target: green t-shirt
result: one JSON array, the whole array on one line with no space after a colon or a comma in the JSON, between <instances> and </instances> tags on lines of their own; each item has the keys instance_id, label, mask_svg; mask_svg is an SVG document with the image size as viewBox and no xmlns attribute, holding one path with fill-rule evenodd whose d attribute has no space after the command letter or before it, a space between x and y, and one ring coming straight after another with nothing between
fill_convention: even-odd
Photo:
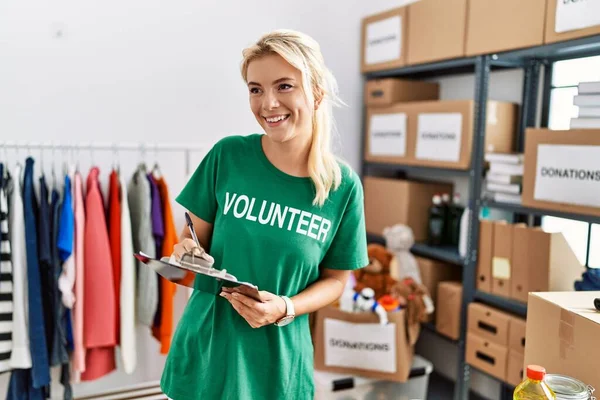
<instances>
[{"instance_id":1,"label":"green t-shirt","mask_svg":"<svg viewBox=\"0 0 600 400\"><path fill-rule=\"evenodd\" d=\"M208 153L176 200L193 214L214 225L211 247L207 251L215 258L215 268L225 269L240 280L253 283L263 290L279 295L294 296L319 279L319 268L352 270L368 265L362 186L358 177L350 168L342 165L342 184L330 196L322 207L312 206L315 190L310 178L292 177L271 164L262 150L260 134L233 136L220 140ZM236 312L226 299L216 295L220 289L217 283L196 279L194 291L176 329L161 380L162 391L175 400L217 399L244 400L314 399L313 351L307 315L298 316L291 324L283 327L272 325L254 329Z\"/></svg>"}]
</instances>

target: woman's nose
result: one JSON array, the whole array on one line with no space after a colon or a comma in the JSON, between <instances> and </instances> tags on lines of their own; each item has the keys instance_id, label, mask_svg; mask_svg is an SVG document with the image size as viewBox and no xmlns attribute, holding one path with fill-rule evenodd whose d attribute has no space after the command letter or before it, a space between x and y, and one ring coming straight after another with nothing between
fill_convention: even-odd
<instances>
[{"instance_id":1,"label":"woman's nose","mask_svg":"<svg viewBox=\"0 0 600 400\"><path fill-rule=\"evenodd\" d=\"M268 93L264 96L263 101L263 108L266 110L270 110L279 107L279 102L276 95Z\"/></svg>"}]
</instances>

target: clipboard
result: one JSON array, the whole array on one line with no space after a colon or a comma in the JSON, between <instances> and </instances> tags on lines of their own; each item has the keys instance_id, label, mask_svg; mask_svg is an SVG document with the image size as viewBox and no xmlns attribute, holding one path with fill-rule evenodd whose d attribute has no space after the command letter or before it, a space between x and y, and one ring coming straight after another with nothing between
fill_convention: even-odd
<instances>
[{"instance_id":1,"label":"clipboard","mask_svg":"<svg viewBox=\"0 0 600 400\"><path fill-rule=\"evenodd\" d=\"M142 252L134 253L135 258L169 281L179 285L195 289L194 281L184 280L188 273L193 273L196 279L200 277L204 279L214 280L219 283L220 287L237 288L239 292L260 302L265 302L261 297L257 286L247 282L240 281L233 275L229 273L225 269L221 270L212 267L211 265L201 258L186 254L182 258L179 262L171 257L163 257L160 259L155 259L147 255Z\"/></svg>"}]
</instances>

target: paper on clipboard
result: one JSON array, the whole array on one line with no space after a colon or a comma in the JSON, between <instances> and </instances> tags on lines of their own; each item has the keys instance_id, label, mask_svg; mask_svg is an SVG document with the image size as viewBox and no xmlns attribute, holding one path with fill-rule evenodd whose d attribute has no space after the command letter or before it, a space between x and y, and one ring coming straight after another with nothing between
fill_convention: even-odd
<instances>
[{"instance_id":1,"label":"paper on clipboard","mask_svg":"<svg viewBox=\"0 0 600 400\"><path fill-rule=\"evenodd\" d=\"M220 270L207 265L198 264L202 261L199 257L194 258L185 254L181 262L179 262L169 257L163 257L160 259L155 259L141 252L134 254L137 259L163 277L173 283L195 289L194 281L184 280L187 274L190 272L203 279L213 279L219 283L221 287L238 288L238 291L258 301L264 301L261 297L257 286L247 282L238 281L236 277L225 270Z\"/></svg>"}]
</instances>

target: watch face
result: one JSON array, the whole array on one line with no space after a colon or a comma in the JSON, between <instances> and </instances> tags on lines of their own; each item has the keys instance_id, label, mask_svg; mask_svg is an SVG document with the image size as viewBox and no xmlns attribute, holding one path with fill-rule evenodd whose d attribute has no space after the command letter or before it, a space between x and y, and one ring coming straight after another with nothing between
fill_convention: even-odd
<instances>
[{"instance_id":1,"label":"watch face","mask_svg":"<svg viewBox=\"0 0 600 400\"><path fill-rule=\"evenodd\" d=\"M292 316L287 316L281 319L277 322L276 323L277 326L284 326L290 323L294 320L294 317Z\"/></svg>"}]
</instances>

